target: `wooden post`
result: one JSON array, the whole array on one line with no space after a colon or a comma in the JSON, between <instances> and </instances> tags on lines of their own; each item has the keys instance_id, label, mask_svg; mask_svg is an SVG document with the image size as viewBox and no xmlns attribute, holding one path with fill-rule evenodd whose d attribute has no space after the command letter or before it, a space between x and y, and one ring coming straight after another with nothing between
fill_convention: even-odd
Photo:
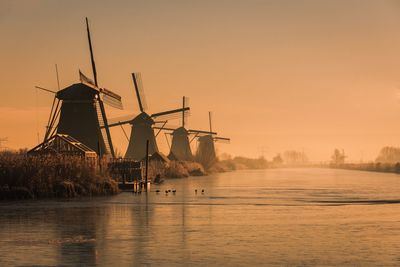
<instances>
[{"instance_id":1,"label":"wooden post","mask_svg":"<svg viewBox=\"0 0 400 267\"><path fill-rule=\"evenodd\" d=\"M148 171L149 155L149 140L147 140L146 143L146 158L145 175L145 187L147 193L148 176Z\"/></svg>"},{"instance_id":2,"label":"wooden post","mask_svg":"<svg viewBox=\"0 0 400 267\"><path fill-rule=\"evenodd\" d=\"M100 173L102 173L101 158L101 148L99 140L97 143L98 153L98 159L99 169Z\"/></svg>"}]
</instances>

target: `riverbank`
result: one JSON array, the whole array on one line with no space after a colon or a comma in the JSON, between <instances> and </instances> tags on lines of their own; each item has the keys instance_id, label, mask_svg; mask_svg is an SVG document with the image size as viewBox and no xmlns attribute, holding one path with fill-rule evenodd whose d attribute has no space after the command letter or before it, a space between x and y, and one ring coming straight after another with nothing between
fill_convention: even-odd
<instances>
[{"instance_id":1,"label":"riverbank","mask_svg":"<svg viewBox=\"0 0 400 267\"><path fill-rule=\"evenodd\" d=\"M327 167L331 168L340 169L353 170L366 171L375 172L396 173L400 174L400 163L391 163L393 164L387 163L382 163L378 162L376 163L370 162L372 163L359 163L357 164L353 163L335 164L331 164Z\"/></svg>"},{"instance_id":2,"label":"riverbank","mask_svg":"<svg viewBox=\"0 0 400 267\"><path fill-rule=\"evenodd\" d=\"M25 154L13 153L0 153L0 199L25 199L48 198L67 198L85 196L94 196L115 194L119 192L117 183L105 174L101 173L83 159L78 157L38 156L30 157Z\"/></svg>"}]
</instances>

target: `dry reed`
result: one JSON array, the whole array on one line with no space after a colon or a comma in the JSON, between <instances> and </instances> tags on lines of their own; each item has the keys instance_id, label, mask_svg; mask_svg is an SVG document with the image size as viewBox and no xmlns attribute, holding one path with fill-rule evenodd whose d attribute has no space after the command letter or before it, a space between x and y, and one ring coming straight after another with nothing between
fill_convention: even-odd
<instances>
[{"instance_id":1,"label":"dry reed","mask_svg":"<svg viewBox=\"0 0 400 267\"><path fill-rule=\"evenodd\" d=\"M89 196L100 195L114 194L118 192L118 187L117 183L106 175L102 175L92 166L83 159L78 157L44 156L28 156L25 154L5 152L0 154L0 199L16 199L37 198Z\"/></svg>"}]
</instances>

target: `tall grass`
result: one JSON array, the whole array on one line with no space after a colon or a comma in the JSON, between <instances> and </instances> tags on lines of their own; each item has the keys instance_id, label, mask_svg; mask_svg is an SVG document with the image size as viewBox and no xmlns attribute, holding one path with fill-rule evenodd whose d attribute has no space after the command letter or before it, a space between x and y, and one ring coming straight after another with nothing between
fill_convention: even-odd
<instances>
[{"instance_id":1,"label":"tall grass","mask_svg":"<svg viewBox=\"0 0 400 267\"><path fill-rule=\"evenodd\" d=\"M118 192L118 187L117 183L105 174L101 174L90 164L83 159L78 157L44 156L28 156L22 153L4 152L0 154L0 199L31 198L66 197L87 196L113 194Z\"/></svg>"},{"instance_id":2,"label":"tall grass","mask_svg":"<svg viewBox=\"0 0 400 267\"><path fill-rule=\"evenodd\" d=\"M208 171L213 172L221 172L237 170L248 169L264 169L272 167L272 166L267 160L262 157L258 158L250 158L237 156L233 158L231 157L226 158L222 160L217 161Z\"/></svg>"},{"instance_id":3,"label":"tall grass","mask_svg":"<svg viewBox=\"0 0 400 267\"><path fill-rule=\"evenodd\" d=\"M206 174L201 164L196 162L182 161L171 161L168 163L164 163L157 161L150 161L149 166L149 177L153 179L157 176L155 175L159 175L163 178L183 178L191 176L202 176Z\"/></svg>"}]
</instances>

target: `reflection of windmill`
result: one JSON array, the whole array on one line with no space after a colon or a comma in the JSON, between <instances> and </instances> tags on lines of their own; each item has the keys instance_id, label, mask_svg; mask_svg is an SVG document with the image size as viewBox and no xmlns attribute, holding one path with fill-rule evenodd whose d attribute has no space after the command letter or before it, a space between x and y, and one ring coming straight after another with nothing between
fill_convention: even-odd
<instances>
[{"instance_id":1,"label":"reflection of windmill","mask_svg":"<svg viewBox=\"0 0 400 267\"><path fill-rule=\"evenodd\" d=\"M189 161L193 161L194 159L190 145L191 141L198 137L203 135L216 134L212 132L207 131L195 130L189 129L188 131L185 127L185 115L186 114L182 113L182 123L181 127L176 128L166 127L156 127L154 128L170 131L172 136L172 142L169 155L168 156L169 159L174 160ZM183 110L187 104L187 98L183 96ZM194 135L194 137L189 140L189 135Z\"/></svg>"},{"instance_id":2,"label":"reflection of windmill","mask_svg":"<svg viewBox=\"0 0 400 267\"><path fill-rule=\"evenodd\" d=\"M109 153L114 157L114 152L110 132L108 127L104 104L106 103L114 107L122 109L121 97L118 95L106 89L98 87L96 67L95 65L88 21L86 17L87 32L94 80L94 82L80 72L79 71L81 83L77 83L67 87L57 92L38 87L37 88L42 89L55 94L50 114L44 139L45 142L56 133L69 135L76 139L101 155Z\"/></svg>"},{"instance_id":3,"label":"reflection of windmill","mask_svg":"<svg viewBox=\"0 0 400 267\"><path fill-rule=\"evenodd\" d=\"M228 138L213 136L213 134L206 134L208 135L203 135L199 137L198 138L198 146L196 154L196 160L202 164L206 169L212 166L212 165L216 160L215 142L222 142L229 143L230 139ZM209 122L210 132L212 132L212 123L211 112L209 112Z\"/></svg>"},{"instance_id":4,"label":"reflection of windmill","mask_svg":"<svg viewBox=\"0 0 400 267\"><path fill-rule=\"evenodd\" d=\"M130 116L129 119L119 120L118 122L112 123L108 126L110 127L127 124L131 124L131 134L129 140L129 144L124 158L130 158L136 160L142 160L146 154L146 141L149 140L149 154L159 152L153 128L152 126L156 123L154 119L165 121L167 119L174 118L177 114L186 112L191 109L188 107L151 114L146 113L146 106L140 74L138 73L132 73L132 77L140 111L141 113L135 117Z\"/></svg>"}]
</instances>

